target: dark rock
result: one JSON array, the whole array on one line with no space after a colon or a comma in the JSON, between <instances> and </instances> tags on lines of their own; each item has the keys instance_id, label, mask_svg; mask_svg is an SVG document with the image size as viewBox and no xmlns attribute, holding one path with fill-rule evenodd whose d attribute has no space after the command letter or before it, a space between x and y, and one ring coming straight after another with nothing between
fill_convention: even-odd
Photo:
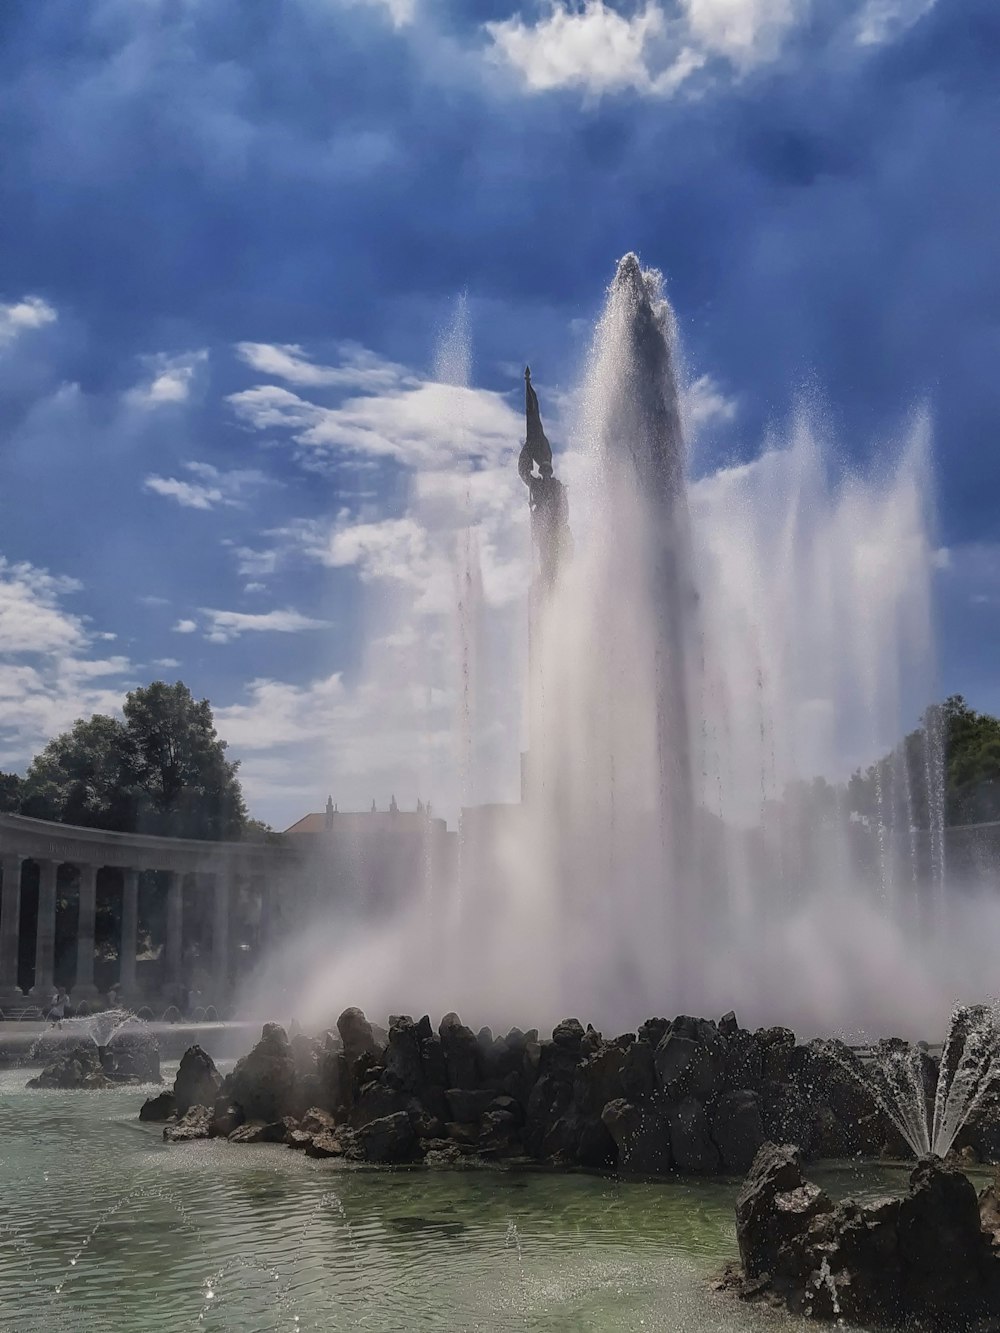
<instances>
[{"instance_id":1,"label":"dark rock","mask_svg":"<svg viewBox=\"0 0 1000 1333\"><path fill-rule=\"evenodd\" d=\"M655 1017L647 1020L638 1028L637 1039L642 1042L646 1042L654 1051L663 1039L671 1025L668 1019Z\"/></svg>"},{"instance_id":2,"label":"dark rock","mask_svg":"<svg viewBox=\"0 0 1000 1333\"><path fill-rule=\"evenodd\" d=\"M641 1039L631 1044L626 1053L621 1071L622 1090L626 1099L635 1102L651 1101L656 1091L656 1074L654 1060L654 1048L646 1041Z\"/></svg>"},{"instance_id":3,"label":"dark rock","mask_svg":"<svg viewBox=\"0 0 1000 1333\"><path fill-rule=\"evenodd\" d=\"M585 1035L585 1031L581 1023L575 1018L563 1019L552 1031L552 1040L556 1045L570 1052L574 1055L579 1055L581 1046Z\"/></svg>"},{"instance_id":4,"label":"dark rock","mask_svg":"<svg viewBox=\"0 0 1000 1333\"><path fill-rule=\"evenodd\" d=\"M734 1011L729 1011L719 1020L718 1027L720 1033L728 1039L736 1035L740 1030L737 1018Z\"/></svg>"},{"instance_id":5,"label":"dark rock","mask_svg":"<svg viewBox=\"0 0 1000 1333\"><path fill-rule=\"evenodd\" d=\"M711 1174L718 1170L720 1162L719 1152L710 1136L707 1114L701 1102L693 1096L688 1096L669 1111L670 1138L671 1150L675 1165L679 1170L695 1174Z\"/></svg>"},{"instance_id":6,"label":"dark rock","mask_svg":"<svg viewBox=\"0 0 1000 1333\"><path fill-rule=\"evenodd\" d=\"M38 1075L27 1082L26 1087L33 1089L102 1089L111 1086L111 1082L104 1072L98 1048L93 1042L85 1041L68 1050L60 1051Z\"/></svg>"},{"instance_id":7,"label":"dark rock","mask_svg":"<svg viewBox=\"0 0 1000 1333\"><path fill-rule=\"evenodd\" d=\"M628 1052L617 1046L607 1043L583 1061L577 1068L574 1081L574 1104L582 1114L599 1119L606 1103L622 1098L624 1093L623 1072Z\"/></svg>"},{"instance_id":8,"label":"dark rock","mask_svg":"<svg viewBox=\"0 0 1000 1333\"><path fill-rule=\"evenodd\" d=\"M403 1091L386 1086L379 1081L367 1085L358 1097L348 1117L348 1123L355 1130L371 1122L401 1112L407 1112L412 1104L412 1097Z\"/></svg>"},{"instance_id":9,"label":"dark rock","mask_svg":"<svg viewBox=\"0 0 1000 1333\"><path fill-rule=\"evenodd\" d=\"M475 1034L463 1024L457 1014L449 1013L442 1019L439 1029L448 1075L447 1085L454 1088L473 1089L480 1086L481 1052Z\"/></svg>"},{"instance_id":10,"label":"dark rock","mask_svg":"<svg viewBox=\"0 0 1000 1333\"><path fill-rule=\"evenodd\" d=\"M249 1122L233 1130L228 1136L230 1142L239 1143L286 1143L290 1134L295 1131L295 1123L289 1116L271 1123Z\"/></svg>"},{"instance_id":11,"label":"dark rock","mask_svg":"<svg viewBox=\"0 0 1000 1333\"><path fill-rule=\"evenodd\" d=\"M796 1045L794 1033L782 1027L774 1027L767 1029L759 1029L755 1035L762 1059L762 1079L766 1082L783 1083L788 1080L792 1055Z\"/></svg>"},{"instance_id":12,"label":"dark rock","mask_svg":"<svg viewBox=\"0 0 1000 1333\"><path fill-rule=\"evenodd\" d=\"M492 1090L452 1089L446 1090L445 1094L450 1120L469 1123L479 1120L494 1102L495 1095Z\"/></svg>"},{"instance_id":13,"label":"dark rock","mask_svg":"<svg viewBox=\"0 0 1000 1333\"><path fill-rule=\"evenodd\" d=\"M292 1110L295 1115L301 1115L305 1109L322 1100L325 1088L325 1078L324 1047L316 1040L300 1032L293 1036L289 1043L294 1069L294 1092Z\"/></svg>"},{"instance_id":14,"label":"dark rock","mask_svg":"<svg viewBox=\"0 0 1000 1333\"><path fill-rule=\"evenodd\" d=\"M162 1122L172 1119L176 1114L176 1106L173 1091L165 1091L154 1097L146 1100L140 1109L139 1116L140 1121Z\"/></svg>"},{"instance_id":15,"label":"dark rock","mask_svg":"<svg viewBox=\"0 0 1000 1333\"><path fill-rule=\"evenodd\" d=\"M357 1131L356 1140L360 1156L369 1162L386 1163L410 1160L416 1155L418 1144L409 1116L404 1112L399 1112L370 1122Z\"/></svg>"},{"instance_id":16,"label":"dark rock","mask_svg":"<svg viewBox=\"0 0 1000 1333\"><path fill-rule=\"evenodd\" d=\"M306 1155L313 1158L327 1158L343 1156L345 1151L345 1141L343 1136L331 1130L322 1130L318 1133L309 1137L309 1141L304 1146Z\"/></svg>"},{"instance_id":17,"label":"dark rock","mask_svg":"<svg viewBox=\"0 0 1000 1333\"><path fill-rule=\"evenodd\" d=\"M296 1096L294 1060L286 1033L278 1024L268 1023L263 1026L261 1039L248 1055L238 1062L232 1073L230 1089L232 1099L242 1108L247 1120L274 1121L294 1112Z\"/></svg>"},{"instance_id":18,"label":"dark rock","mask_svg":"<svg viewBox=\"0 0 1000 1333\"><path fill-rule=\"evenodd\" d=\"M168 1125L163 1129L163 1137L166 1142L180 1142L209 1138L212 1113L208 1106L195 1105L188 1108L176 1124Z\"/></svg>"},{"instance_id":19,"label":"dark rock","mask_svg":"<svg viewBox=\"0 0 1000 1333\"><path fill-rule=\"evenodd\" d=\"M381 1055L381 1051L376 1040L373 1028L361 1010L355 1007L351 1007L343 1011L337 1021L337 1027L346 1059L350 1067L362 1054Z\"/></svg>"},{"instance_id":20,"label":"dark rock","mask_svg":"<svg viewBox=\"0 0 1000 1333\"><path fill-rule=\"evenodd\" d=\"M228 1091L223 1091L217 1099L214 1106L210 1130L211 1137L223 1137L227 1138L245 1121L242 1108L229 1100Z\"/></svg>"},{"instance_id":21,"label":"dark rock","mask_svg":"<svg viewBox=\"0 0 1000 1333\"><path fill-rule=\"evenodd\" d=\"M476 1123L449 1122L445 1124L444 1129L447 1140L471 1148L478 1146L481 1134L481 1126Z\"/></svg>"},{"instance_id":22,"label":"dark rock","mask_svg":"<svg viewBox=\"0 0 1000 1333\"><path fill-rule=\"evenodd\" d=\"M183 1116L192 1105L214 1106L223 1080L212 1059L197 1043L187 1049L181 1059L173 1089L178 1115Z\"/></svg>"},{"instance_id":23,"label":"dark rock","mask_svg":"<svg viewBox=\"0 0 1000 1333\"><path fill-rule=\"evenodd\" d=\"M723 1170L744 1173L751 1167L758 1151L765 1141L757 1095L750 1090L737 1090L722 1094L715 1104L711 1116L711 1138L720 1152Z\"/></svg>"},{"instance_id":24,"label":"dark rock","mask_svg":"<svg viewBox=\"0 0 1000 1333\"><path fill-rule=\"evenodd\" d=\"M718 1090L724 1076L726 1061L726 1042L713 1024L707 1021L681 1016L674 1021L656 1049L654 1063L659 1084L669 1100L678 1100L687 1096L708 1099Z\"/></svg>"},{"instance_id":25,"label":"dark rock","mask_svg":"<svg viewBox=\"0 0 1000 1333\"><path fill-rule=\"evenodd\" d=\"M417 1026L409 1016L395 1017L390 1023L385 1061L385 1069L395 1080L399 1089L414 1094L419 1093L424 1081L423 1067Z\"/></svg>"},{"instance_id":26,"label":"dark rock","mask_svg":"<svg viewBox=\"0 0 1000 1333\"><path fill-rule=\"evenodd\" d=\"M102 1062L105 1074L115 1083L138 1084L148 1083L157 1084L161 1083L159 1048L155 1039L145 1032L124 1031L116 1036L112 1043L104 1052Z\"/></svg>"},{"instance_id":27,"label":"dark rock","mask_svg":"<svg viewBox=\"0 0 1000 1333\"><path fill-rule=\"evenodd\" d=\"M759 1150L737 1197L736 1206L736 1232L744 1272L750 1279L775 1273L782 1247L804 1228L804 1224L821 1213L832 1211L832 1201L818 1188L805 1182L801 1170L801 1154L796 1146L766 1143Z\"/></svg>"},{"instance_id":28,"label":"dark rock","mask_svg":"<svg viewBox=\"0 0 1000 1333\"><path fill-rule=\"evenodd\" d=\"M603 1109L602 1120L617 1148L619 1169L628 1174L643 1175L661 1175L669 1171L673 1163L670 1144L670 1125L663 1114L631 1103L621 1098L608 1103Z\"/></svg>"},{"instance_id":29,"label":"dark rock","mask_svg":"<svg viewBox=\"0 0 1000 1333\"><path fill-rule=\"evenodd\" d=\"M298 1129L290 1131L286 1141L287 1146L294 1149L303 1150L308 1148L313 1142L316 1136L312 1133Z\"/></svg>"}]
</instances>

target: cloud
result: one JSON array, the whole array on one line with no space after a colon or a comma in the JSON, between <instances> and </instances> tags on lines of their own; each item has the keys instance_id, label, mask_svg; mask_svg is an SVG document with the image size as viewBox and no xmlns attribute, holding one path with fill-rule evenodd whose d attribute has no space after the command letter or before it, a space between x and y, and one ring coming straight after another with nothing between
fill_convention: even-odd
<instances>
[{"instance_id":1,"label":"cloud","mask_svg":"<svg viewBox=\"0 0 1000 1333\"><path fill-rule=\"evenodd\" d=\"M260 632L291 633L330 627L328 621L312 618L292 609L274 610L264 613L246 613L206 608L201 608L200 613L206 619L205 636L208 641L216 643L227 643L239 638L242 634Z\"/></svg>"},{"instance_id":2,"label":"cloud","mask_svg":"<svg viewBox=\"0 0 1000 1333\"><path fill-rule=\"evenodd\" d=\"M178 354L159 353L142 359L150 377L144 382L128 390L124 396L127 403L134 407L146 410L154 410L158 407L183 403L188 400L197 371L208 359L208 350L199 350Z\"/></svg>"},{"instance_id":3,"label":"cloud","mask_svg":"<svg viewBox=\"0 0 1000 1333\"><path fill-rule=\"evenodd\" d=\"M395 28L402 28L412 23L415 17L417 6L417 0L333 0L345 6L365 5L379 9L387 14Z\"/></svg>"},{"instance_id":4,"label":"cloud","mask_svg":"<svg viewBox=\"0 0 1000 1333\"><path fill-rule=\"evenodd\" d=\"M198 627L197 622L191 619L182 619L177 622L173 628L173 632L181 634L188 634L196 632Z\"/></svg>"},{"instance_id":5,"label":"cloud","mask_svg":"<svg viewBox=\"0 0 1000 1333\"><path fill-rule=\"evenodd\" d=\"M201 462L186 462L182 466L200 480L193 481L150 474L144 479L143 490L174 500L182 507L204 510L210 510L220 506L241 507L245 505L247 492L272 482L263 472L254 469L221 471L212 465Z\"/></svg>"},{"instance_id":6,"label":"cloud","mask_svg":"<svg viewBox=\"0 0 1000 1333\"><path fill-rule=\"evenodd\" d=\"M371 351L352 343L343 343L338 347L342 362L336 366L318 365L298 344L276 344L241 342L236 347L239 357L256 371L304 387L323 387L330 386L361 389L370 392L377 392L392 387L409 378L403 367L379 357Z\"/></svg>"},{"instance_id":7,"label":"cloud","mask_svg":"<svg viewBox=\"0 0 1000 1333\"><path fill-rule=\"evenodd\" d=\"M28 295L15 302L7 304L0 302L0 348L11 342L25 331L36 330L57 320L57 311L46 301L40 297Z\"/></svg>"},{"instance_id":8,"label":"cloud","mask_svg":"<svg viewBox=\"0 0 1000 1333\"><path fill-rule=\"evenodd\" d=\"M58 732L69 726L76 718L97 711L114 711L120 705L121 691L105 686L106 678L126 676L132 667L126 656L100 657L91 655L93 647L108 636L91 629L86 619L65 609L63 599L82 590L78 580L56 575L25 562L12 563L0 556L0 760L7 765L20 766Z\"/></svg>"},{"instance_id":9,"label":"cloud","mask_svg":"<svg viewBox=\"0 0 1000 1333\"><path fill-rule=\"evenodd\" d=\"M746 68L755 64L773 60L778 56L784 36L796 23L805 17L809 6L801 0L680 0L687 27L687 39L703 52L723 56L738 68Z\"/></svg>"},{"instance_id":10,"label":"cloud","mask_svg":"<svg viewBox=\"0 0 1000 1333\"><path fill-rule=\"evenodd\" d=\"M683 394L683 406L686 424L690 434L695 434L711 422L729 422L735 418L737 411L737 399L725 395L713 377L707 373L698 377L688 385Z\"/></svg>"},{"instance_id":11,"label":"cloud","mask_svg":"<svg viewBox=\"0 0 1000 1333\"><path fill-rule=\"evenodd\" d=\"M387 392L352 396L333 407L323 406L278 385L261 385L232 394L228 400L240 421L259 431L287 430L298 447L296 456L307 466L320 469L348 458L390 459L408 467L446 467L476 459L494 459L519 447L524 423L502 395L491 391L429 381L398 380Z\"/></svg>"},{"instance_id":12,"label":"cloud","mask_svg":"<svg viewBox=\"0 0 1000 1333\"><path fill-rule=\"evenodd\" d=\"M881 45L898 37L916 23L934 7L938 0L868 0L856 19L855 39L858 44L864 46Z\"/></svg>"},{"instance_id":13,"label":"cloud","mask_svg":"<svg viewBox=\"0 0 1000 1333\"><path fill-rule=\"evenodd\" d=\"M171 657L154 659L153 664L155 666L167 670L175 669L181 665L178 659Z\"/></svg>"}]
</instances>

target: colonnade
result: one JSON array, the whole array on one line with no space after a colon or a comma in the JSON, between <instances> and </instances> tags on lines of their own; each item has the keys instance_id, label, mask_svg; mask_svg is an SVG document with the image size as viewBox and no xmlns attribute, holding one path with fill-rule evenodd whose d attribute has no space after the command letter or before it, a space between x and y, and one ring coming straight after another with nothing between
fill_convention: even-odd
<instances>
[{"instance_id":1,"label":"colonnade","mask_svg":"<svg viewBox=\"0 0 1000 1333\"><path fill-rule=\"evenodd\" d=\"M272 885L289 863L281 849L259 844L218 843L99 832L14 816L0 816L0 1010L30 1003L46 1005L55 991L56 915L60 867L73 866L78 874L78 913L76 927L76 971L70 999L75 1003L94 1000L99 994L95 979L95 927L98 875L105 866L121 872L121 930L117 987L126 1001L138 1000L137 967L140 873L156 870L165 896L165 927L162 974L163 994L176 994L185 984L184 879L193 876L199 893L210 895L210 950L207 963L213 1002L220 1005L229 994L231 925L239 884L248 880L262 907L261 935L268 931L273 918ZM34 942L34 979L26 998L17 984L23 924L25 867L30 861L38 867L38 910Z\"/></svg>"}]
</instances>

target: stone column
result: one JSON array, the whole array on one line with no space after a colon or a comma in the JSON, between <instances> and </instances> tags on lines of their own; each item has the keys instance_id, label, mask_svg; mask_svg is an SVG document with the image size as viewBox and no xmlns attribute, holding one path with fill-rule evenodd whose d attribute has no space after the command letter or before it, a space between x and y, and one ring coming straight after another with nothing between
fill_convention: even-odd
<instances>
[{"instance_id":1,"label":"stone column","mask_svg":"<svg viewBox=\"0 0 1000 1333\"><path fill-rule=\"evenodd\" d=\"M57 875L59 862L49 859L38 859L39 869L38 913L36 934L35 977L30 993L33 999L46 1003L52 998L55 988L53 980Z\"/></svg>"},{"instance_id":2,"label":"stone column","mask_svg":"<svg viewBox=\"0 0 1000 1333\"><path fill-rule=\"evenodd\" d=\"M214 887L212 942L212 970L213 1002L217 1008L228 999L229 980L229 944L230 904L235 871L228 866L214 875Z\"/></svg>"},{"instance_id":3,"label":"stone column","mask_svg":"<svg viewBox=\"0 0 1000 1333\"><path fill-rule=\"evenodd\" d=\"M24 997L17 984L19 945L21 858L17 853L5 853L2 858L2 894L0 898L0 1006L22 1003Z\"/></svg>"},{"instance_id":4,"label":"stone column","mask_svg":"<svg viewBox=\"0 0 1000 1333\"><path fill-rule=\"evenodd\" d=\"M119 987L124 997L132 999L136 992L136 969L138 906L138 892L139 870L127 867L123 872L121 940L119 951Z\"/></svg>"},{"instance_id":5,"label":"stone column","mask_svg":"<svg viewBox=\"0 0 1000 1333\"><path fill-rule=\"evenodd\" d=\"M77 960L76 979L71 996L74 1003L95 998L99 994L94 981L96 886L98 866L91 864L82 864L79 869L79 906L77 932Z\"/></svg>"},{"instance_id":6,"label":"stone column","mask_svg":"<svg viewBox=\"0 0 1000 1333\"><path fill-rule=\"evenodd\" d=\"M166 925L167 932L165 957L166 961L165 981L168 987L177 989L183 982L183 877L180 872L173 870L167 872Z\"/></svg>"}]
</instances>

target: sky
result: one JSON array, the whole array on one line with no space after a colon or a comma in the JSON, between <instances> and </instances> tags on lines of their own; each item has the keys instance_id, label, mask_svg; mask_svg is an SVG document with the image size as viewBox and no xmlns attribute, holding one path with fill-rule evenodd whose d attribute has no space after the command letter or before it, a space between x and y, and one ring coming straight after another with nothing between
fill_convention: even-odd
<instances>
[{"instance_id":1,"label":"sky","mask_svg":"<svg viewBox=\"0 0 1000 1333\"><path fill-rule=\"evenodd\" d=\"M7 0L0 11L0 769L22 770L45 741L83 714L119 708L125 690L158 678L181 679L212 702L256 815L282 828L332 795L343 809L508 795L517 753L514 714L497 718L492 742L508 756L504 791L472 790L454 739L466 655L492 649L463 639L463 586L496 611L490 634L519 643L529 568L527 521L514 465L521 438L521 368L529 360L558 451L596 316L617 258L630 248L663 271L680 329L693 474L752 460L808 399L836 441L837 466L877 469L916 407L932 419L940 689L1000 712L1000 448L1000 97L1000 13L994 0L599 0L519 4L512 0L47 0Z\"/></svg>"}]
</instances>

